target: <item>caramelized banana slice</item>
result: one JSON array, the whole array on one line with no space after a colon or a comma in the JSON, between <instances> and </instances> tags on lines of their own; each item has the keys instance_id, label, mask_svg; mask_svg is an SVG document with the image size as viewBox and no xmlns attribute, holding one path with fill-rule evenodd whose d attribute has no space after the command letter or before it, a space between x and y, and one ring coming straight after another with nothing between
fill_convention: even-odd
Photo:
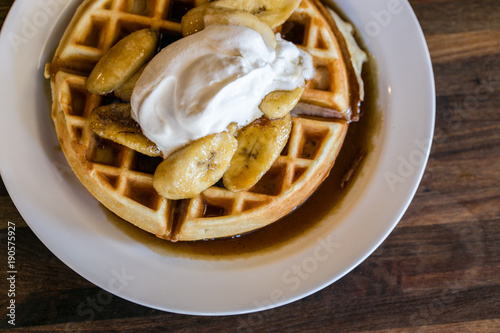
<instances>
[{"instance_id":1,"label":"caramelized banana slice","mask_svg":"<svg viewBox=\"0 0 500 333\"><path fill-rule=\"evenodd\" d=\"M262 21L274 29L285 22L299 5L302 0L218 0L213 2L213 6L217 6L237 9L249 12L257 16Z\"/></svg>"},{"instance_id":2,"label":"caramelized banana slice","mask_svg":"<svg viewBox=\"0 0 500 333\"><path fill-rule=\"evenodd\" d=\"M205 3L201 5L194 8L190 10L182 17L181 22L181 30L184 37L191 35L204 29L205 26L204 21L205 10L212 4L210 3Z\"/></svg>"},{"instance_id":3,"label":"caramelized banana slice","mask_svg":"<svg viewBox=\"0 0 500 333\"><path fill-rule=\"evenodd\" d=\"M260 20L254 15L248 12L230 8L222 8L209 6L204 12L204 25L206 26L218 24L223 25L234 25L246 27L254 30L260 33L266 44L275 49L277 43L275 35L272 29L266 24Z\"/></svg>"},{"instance_id":4,"label":"caramelized banana slice","mask_svg":"<svg viewBox=\"0 0 500 333\"><path fill-rule=\"evenodd\" d=\"M236 150L238 142L232 135L226 132L212 134L197 140L185 147L168 156L156 169L153 179L153 186L160 195L168 199L176 200L181 199L192 198L219 181L229 166L230 161Z\"/></svg>"},{"instance_id":5,"label":"caramelized banana slice","mask_svg":"<svg viewBox=\"0 0 500 333\"><path fill-rule=\"evenodd\" d=\"M154 56L159 36L158 33L149 29L144 29L132 33L119 41L105 53L96 65L87 80L86 86L87 90L93 93L102 95L110 93L130 78L142 66Z\"/></svg>"},{"instance_id":6,"label":"caramelized banana slice","mask_svg":"<svg viewBox=\"0 0 500 333\"><path fill-rule=\"evenodd\" d=\"M145 64L129 79L123 83L123 84L116 88L114 92L115 96L125 101L130 102L131 97L134 89L137 82L144 70L147 64Z\"/></svg>"},{"instance_id":7,"label":"caramelized banana slice","mask_svg":"<svg viewBox=\"0 0 500 333\"><path fill-rule=\"evenodd\" d=\"M150 156L160 156L162 155L158 147L143 134L138 123L130 117L131 108L129 104L118 104L117 103L99 107L93 110L89 118L90 126L91 130L101 137L116 142L143 154Z\"/></svg>"},{"instance_id":8,"label":"caramelized banana slice","mask_svg":"<svg viewBox=\"0 0 500 333\"><path fill-rule=\"evenodd\" d=\"M264 115L271 119L282 118L292 110L296 105L299 101L302 94L305 89L305 86L302 86L290 91L275 91L268 94L264 98L259 106L260 110L264 113Z\"/></svg>"},{"instance_id":9,"label":"caramelized banana slice","mask_svg":"<svg viewBox=\"0 0 500 333\"><path fill-rule=\"evenodd\" d=\"M271 167L287 143L292 127L291 117L288 113L286 116L280 119L272 120L262 117L241 129L237 136L238 144L238 148L231 161L229 168L223 177L223 182L226 188L233 191L247 190L254 186Z\"/></svg>"},{"instance_id":10,"label":"caramelized banana slice","mask_svg":"<svg viewBox=\"0 0 500 333\"><path fill-rule=\"evenodd\" d=\"M266 43L274 48L276 47L276 39L274 33L270 27L249 12L228 6L216 6L217 2L208 2L192 9L185 15L183 17L181 21L181 29L184 37L188 36L204 29L206 26L215 24L228 25L236 25L250 28L260 33Z\"/></svg>"}]
</instances>

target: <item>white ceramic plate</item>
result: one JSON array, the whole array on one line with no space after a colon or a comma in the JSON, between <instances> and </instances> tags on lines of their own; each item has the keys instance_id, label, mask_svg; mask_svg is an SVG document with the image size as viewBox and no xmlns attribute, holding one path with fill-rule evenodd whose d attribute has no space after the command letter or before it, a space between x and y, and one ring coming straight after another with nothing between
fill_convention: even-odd
<instances>
[{"instance_id":1,"label":"white ceramic plate","mask_svg":"<svg viewBox=\"0 0 500 333\"><path fill-rule=\"evenodd\" d=\"M42 242L62 261L83 277L100 287L133 302L154 308L178 313L212 315L239 314L276 307L302 298L324 288L350 271L375 250L397 224L413 197L425 168L433 131L435 106L433 74L426 44L417 20L407 1L383 0L336 1L338 6L359 29L370 51L377 60L379 73L379 104L383 114L382 130L375 140L376 148L364 166L364 170L345 199L341 209L328 217L334 224L322 223L299 239L288 243L280 249L244 259L208 261L165 255L135 240L111 223L96 201L74 177L61 152L55 148L58 144L53 128L43 80L43 69L79 1L39 1L17 0L4 25L0 40L1 74L0 170L9 193L23 217Z\"/></svg>"}]
</instances>

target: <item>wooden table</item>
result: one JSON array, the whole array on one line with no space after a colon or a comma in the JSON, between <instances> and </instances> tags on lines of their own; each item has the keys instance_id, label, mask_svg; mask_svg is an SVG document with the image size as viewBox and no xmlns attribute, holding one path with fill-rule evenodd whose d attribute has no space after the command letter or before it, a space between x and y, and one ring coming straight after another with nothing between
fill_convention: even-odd
<instances>
[{"instance_id":1,"label":"wooden table","mask_svg":"<svg viewBox=\"0 0 500 333\"><path fill-rule=\"evenodd\" d=\"M39 241L20 216L2 183L0 185L1 261L6 262L6 237L8 220L17 225L17 260L21 274L16 278L17 296L16 329L20 331L96 331L100 330L126 332L139 331L207 331L272 332L286 331L315 332L500 332L500 0L415 0L410 2L420 21L427 39L434 66L437 95L437 116L435 136L428 166L418 191L410 207L395 230L375 253L341 280L309 297L279 308L255 314L214 318L181 315L157 311L111 296L104 305L94 302L100 289L79 276L60 261ZM6 271L2 262L1 288L2 328L8 328L6 313ZM0 23L4 19L14 0L0 0Z\"/></svg>"}]
</instances>

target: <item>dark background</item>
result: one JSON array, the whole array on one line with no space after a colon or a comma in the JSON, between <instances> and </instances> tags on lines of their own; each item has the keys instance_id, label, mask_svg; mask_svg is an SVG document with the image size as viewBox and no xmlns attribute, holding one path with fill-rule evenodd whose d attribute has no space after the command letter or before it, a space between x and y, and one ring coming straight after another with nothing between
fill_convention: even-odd
<instances>
[{"instance_id":1,"label":"dark background","mask_svg":"<svg viewBox=\"0 0 500 333\"><path fill-rule=\"evenodd\" d=\"M435 73L437 96L436 130L429 162L418 192L404 217L386 241L368 259L342 279L321 291L294 303L275 309L254 314L222 317L201 317L171 314L139 306L106 293L72 271L56 258L37 238L22 219L0 181L0 258L7 258L6 248L7 220L16 223L18 276L16 282L16 329L20 331L95 331L100 330L126 332L139 331L171 331L180 332L203 331L278 332L285 331L320 332L500 332L500 19L500 0L415 0L410 2L421 24L429 46ZM0 278L1 327L7 329L6 304L8 285L3 268ZM0 0L0 23L4 20L13 0Z\"/></svg>"}]
</instances>

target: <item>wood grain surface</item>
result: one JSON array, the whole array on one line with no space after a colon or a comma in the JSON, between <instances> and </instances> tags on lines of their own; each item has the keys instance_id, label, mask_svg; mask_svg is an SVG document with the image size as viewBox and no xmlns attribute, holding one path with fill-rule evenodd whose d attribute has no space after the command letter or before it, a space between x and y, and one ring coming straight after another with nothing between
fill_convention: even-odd
<instances>
[{"instance_id":1,"label":"wood grain surface","mask_svg":"<svg viewBox=\"0 0 500 333\"><path fill-rule=\"evenodd\" d=\"M98 331L135 332L196 332L201 331L226 332L500 332L500 0L415 0L410 2L426 35L434 67L437 95L437 108L435 136L427 169L412 204L392 234L369 258L338 282L304 299L282 307L249 315L214 317L188 316L162 312L137 305L106 293L78 275L56 258L36 237L15 208L4 185L0 182L0 261L1 329L25 332L75 332ZM18 276L16 282L16 326L9 325L7 314L7 225L9 221L16 224ZM5 18L14 0L0 0L0 23ZM95 302L98 296L104 302Z\"/></svg>"}]
</instances>

